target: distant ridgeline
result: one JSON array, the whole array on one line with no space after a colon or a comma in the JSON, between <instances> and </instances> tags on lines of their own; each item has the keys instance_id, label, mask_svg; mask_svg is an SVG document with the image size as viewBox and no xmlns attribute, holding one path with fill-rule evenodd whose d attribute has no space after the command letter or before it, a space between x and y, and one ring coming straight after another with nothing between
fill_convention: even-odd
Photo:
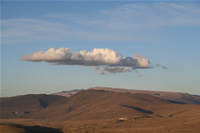
<instances>
[{"instance_id":1,"label":"distant ridgeline","mask_svg":"<svg viewBox=\"0 0 200 133\"><path fill-rule=\"evenodd\" d=\"M129 118L133 119L144 118L153 118L173 117L176 115L181 115L180 112L184 113L190 110L198 111L199 113L200 106L194 104L200 104L200 97L192 95L186 93L168 92L148 91L138 90L118 89L110 88L96 87L85 90L78 90L66 91L49 95L43 94L35 94L12 97L8 97L0 98L0 106L1 104L0 116L2 119L9 118L29 118L33 119L62 120L87 120L106 119L110 119ZM59 94L68 94L64 96Z\"/></svg>"}]
</instances>

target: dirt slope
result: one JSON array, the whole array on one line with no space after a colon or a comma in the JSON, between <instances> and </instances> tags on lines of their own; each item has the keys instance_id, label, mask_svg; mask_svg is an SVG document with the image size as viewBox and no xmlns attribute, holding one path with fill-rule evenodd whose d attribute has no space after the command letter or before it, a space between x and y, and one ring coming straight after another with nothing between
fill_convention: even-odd
<instances>
[{"instance_id":1,"label":"dirt slope","mask_svg":"<svg viewBox=\"0 0 200 133\"><path fill-rule=\"evenodd\" d=\"M91 132L100 133L104 132L117 133L123 132L126 133L130 132L141 133L148 133L152 132L159 133L177 132L186 133L198 133L200 130L200 105L196 104L176 104L167 100L162 99L151 95L143 94L119 93L100 90L84 90L86 91L81 91L74 95L68 98L63 97L58 99L58 97L54 98L50 97L45 100L49 103L47 107L43 107L39 104L29 105L28 103L21 105L19 101L27 100L25 98L29 99L33 95L24 96L22 100L18 97L13 97L11 101L13 101L17 98L18 104L11 109L17 108L19 105L23 111L28 108L32 111L28 113L19 115L15 114L9 113L11 107L1 101L2 105L6 105L8 106L4 106L4 119L1 119L1 123L7 123L2 126L6 130L19 130L34 129L35 125L39 125L41 130L46 129L42 127L49 127L51 131L58 128L65 133L72 133ZM12 125L13 123L23 125L19 127L14 126L8 128L8 126ZM32 98L38 100L39 96L34 96L38 98ZM124 120L120 121L122 117ZM34 111L35 106L37 109ZM9 101L9 97L8 99L5 101Z\"/></svg>"},{"instance_id":2,"label":"dirt slope","mask_svg":"<svg viewBox=\"0 0 200 133\"><path fill-rule=\"evenodd\" d=\"M151 95L135 93L137 94L111 92L100 90L85 90L80 92L68 98L58 96L40 95L27 95L18 97L14 97L6 99L1 100L1 107L2 105L1 116L3 118L22 118L43 119L60 121L71 120L90 120L107 119L128 118L134 118L141 117L150 118L154 118L180 114L186 110L188 110L196 106L184 104L175 104L166 100ZM15 106L13 103L16 103ZM11 103L13 104L7 104Z\"/></svg>"},{"instance_id":3,"label":"dirt slope","mask_svg":"<svg viewBox=\"0 0 200 133\"><path fill-rule=\"evenodd\" d=\"M191 95L187 93L173 92L156 91L140 90L127 89L111 88L99 87L95 87L93 88L89 88L89 90L99 90L110 91L122 93L130 93L134 94L139 93L152 95L160 98L173 101L181 103L190 104L200 104L200 96Z\"/></svg>"},{"instance_id":4,"label":"dirt slope","mask_svg":"<svg viewBox=\"0 0 200 133\"><path fill-rule=\"evenodd\" d=\"M0 98L0 112L1 118L15 118L15 117L19 118L23 118L25 114L26 117L27 115L33 113L31 112L39 111L46 108L56 105L60 103L62 103L63 100L68 99L65 97L52 95L40 94L31 94L29 95L25 95L13 97L10 97Z\"/></svg>"}]
</instances>

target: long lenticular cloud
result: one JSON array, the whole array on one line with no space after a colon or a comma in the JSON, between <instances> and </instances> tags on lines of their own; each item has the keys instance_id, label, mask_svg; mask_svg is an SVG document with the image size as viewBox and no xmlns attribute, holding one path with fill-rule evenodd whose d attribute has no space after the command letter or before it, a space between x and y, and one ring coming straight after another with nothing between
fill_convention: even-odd
<instances>
[{"instance_id":1,"label":"long lenticular cloud","mask_svg":"<svg viewBox=\"0 0 200 133\"><path fill-rule=\"evenodd\" d=\"M149 59L148 59L141 55L136 55L132 58L133 57L129 57L123 58L120 54L113 50L106 48L95 48L90 52L85 51L87 50L76 52L71 52L73 51L69 48L62 48L62 47L58 49L51 48L46 51L43 51L35 52L31 54L27 54L22 57L22 60L26 61L39 62L43 61L51 64L58 65L73 65L92 66L95 70L99 70L99 74L104 74L105 72L112 73L130 72L133 69L144 69L149 68L151 67ZM101 67L103 66L105 67L101 69L98 67Z\"/></svg>"}]
</instances>

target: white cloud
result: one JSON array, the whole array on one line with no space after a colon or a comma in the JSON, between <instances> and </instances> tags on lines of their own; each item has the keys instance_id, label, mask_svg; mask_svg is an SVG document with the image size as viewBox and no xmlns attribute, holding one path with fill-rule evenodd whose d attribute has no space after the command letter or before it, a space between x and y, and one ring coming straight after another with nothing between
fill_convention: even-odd
<instances>
[{"instance_id":1,"label":"white cloud","mask_svg":"<svg viewBox=\"0 0 200 133\"><path fill-rule=\"evenodd\" d=\"M138 63L136 68L139 67L147 68L150 67L150 63L149 59L148 59L141 55L136 55L132 58L136 60L137 60Z\"/></svg>"},{"instance_id":2,"label":"white cloud","mask_svg":"<svg viewBox=\"0 0 200 133\"><path fill-rule=\"evenodd\" d=\"M76 52L71 52L73 51L69 48L62 48L62 47L58 49L51 48L46 51L42 51L31 53L33 54L28 54L24 55L21 59L25 61L40 62L42 61L47 62L54 65L72 65L91 66L94 70L99 70L99 74L104 75L102 74L109 73L114 73L131 72L134 68L134 70L139 69L146 69L151 68L151 65L149 59L141 55L135 55L133 58L129 57L123 58L120 54L113 50L106 48L95 48L90 52L85 51L87 50ZM99 67L104 66L103 69Z\"/></svg>"},{"instance_id":3,"label":"white cloud","mask_svg":"<svg viewBox=\"0 0 200 133\"><path fill-rule=\"evenodd\" d=\"M112 64L109 66L121 66L132 67L133 69L142 68L148 68L150 67L150 63L149 59L144 57L145 56L139 55L135 55L133 58L129 57L127 57L123 59L122 59L116 64Z\"/></svg>"},{"instance_id":4,"label":"white cloud","mask_svg":"<svg viewBox=\"0 0 200 133\"><path fill-rule=\"evenodd\" d=\"M42 51L36 52L32 54L23 55L22 60L27 61L39 62L42 61L48 62L57 65L75 65L94 66L107 65L114 64L120 61L122 57L121 56L121 55L113 50L105 48L106 49L100 48L94 48L94 50L90 52L87 52L86 50L78 52L71 52L73 51L69 48L61 48L57 49L51 48L47 51Z\"/></svg>"}]
</instances>

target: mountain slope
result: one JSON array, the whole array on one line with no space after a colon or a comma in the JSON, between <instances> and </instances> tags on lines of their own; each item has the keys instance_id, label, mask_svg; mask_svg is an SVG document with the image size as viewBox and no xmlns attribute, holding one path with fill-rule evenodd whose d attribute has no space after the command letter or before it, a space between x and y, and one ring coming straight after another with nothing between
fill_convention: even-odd
<instances>
[{"instance_id":1,"label":"mountain slope","mask_svg":"<svg viewBox=\"0 0 200 133\"><path fill-rule=\"evenodd\" d=\"M45 119L45 118L49 118L57 120L89 120L106 119L110 119L124 117L160 117L160 115L162 115L163 110L167 111L171 108L174 108L180 105L174 104L166 100L155 97L150 95L144 94L134 94L122 93L110 92L98 90L84 90L86 91L81 91L67 99L61 104L55 108L52 107L32 115L33 117L37 118L41 117ZM57 116L55 117L52 116Z\"/></svg>"},{"instance_id":2,"label":"mountain slope","mask_svg":"<svg viewBox=\"0 0 200 133\"><path fill-rule=\"evenodd\" d=\"M79 92L80 91L82 90L76 89L69 91L64 91L56 93L51 94L53 95L57 95L62 96L69 97Z\"/></svg>"},{"instance_id":3,"label":"mountain slope","mask_svg":"<svg viewBox=\"0 0 200 133\"><path fill-rule=\"evenodd\" d=\"M141 94L125 94L112 92L100 91L86 90L88 91L82 91L78 93L69 99L68 104L67 102L68 112L62 116L66 119L89 119L99 119L125 117L127 117L131 115L136 115L153 114L153 112L148 104L153 104L159 106L163 104L169 104L169 102L149 95ZM72 116L76 116L74 118L70 117ZM152 113L147 113L147 112L151 112Z\"/></svg>"},{"instance_id":4,"label":"mountain slope","mask_svg":"<svg viewBox=\"0 0 200 133\"><path fill-rule=\"evenodd\" d=\"M139 90L127 89L111 88L99 87L95 87L93 88L89 88L89 90L100 90L116 92L123 93L130 93L135 94L137 93L146 94L158 97L164 99L171 101L182 103L189 104L200 104L200 98L199 96L191 95L187 93L172 92L156 91Z\"/></svg>"},{"instance_id":5,"label":"mountain slope","mask_svg":"<svg viewBox=\"0 0 200 133\"><path fill-rule=\"evenodd\" d=\"M200 104L176 104L167 100L162 99L151 95L138 93L134 94L128 93L120 93L108 91L98 90L84 90L86 91L81 91L74 95L68 98L56 96L56 97L40 95L28 95L16 97L11 97L4 100L0 99L4 109L4 111L0 110L1 118L2 121L0 123L15 123L22 124L26 127L31 127L35 125L39 125L43 127L59 128L66 132L100 132L98 133L107 132L142 132L140 133L155 132L164 133L168 132L197 133L200 128L200 114L199 112L200 108ZM41 106L39 98L45 100L49 105L45 107ZM17 113L11 111L13 110L18 111ZM11 119L4 119L6 118L13 118ZM16 101L16 105L14 105L15 101ZM12 102L13 104L7 104ZM20 109L22 112L20 115Z\"/></svg>"},{"instance_id":6,"label":"mountain slope","mask_svg":"<svg viewBox=\"0 0 200 133\"><path fill-rule=\"evenodd\" d=\"M0 98L0 105L1 109L0 112L1 118L14 117L23 117L24 114L29 114L35 111L41 110L58 104L59 103L64 100L68 98L65 97L52 95L40 94L28 94L30 95L25 95L13 97L8 97Z\"/></svg>"},{"instance_id":7,"label":"mountain slope","mask_svg":"<svg viewBox=\"0 0 200 133\"><path fill-rule=\"evenodd\" d=\"M45 95L29 95L17 97L12 97L7 99L1 100L1 105L3 110L1 110L1 118L24 118L41 119L61 121L72 120L88 120L109 119L128 118L132 119L139 118L154 118L167 117L171 116L184 114L185 112L194 110L194 113L200 106L196 105L182 104L174 104L174 103L151 95L138 93L134 94L128 93L120 93L108 91L98 90L83 90L72 96L68 98L59 96ZM39 99L41 99L48 103L47 107L42 106ZM12 104L7 104L11 102Z\"/></svg>"}]
</instances>

